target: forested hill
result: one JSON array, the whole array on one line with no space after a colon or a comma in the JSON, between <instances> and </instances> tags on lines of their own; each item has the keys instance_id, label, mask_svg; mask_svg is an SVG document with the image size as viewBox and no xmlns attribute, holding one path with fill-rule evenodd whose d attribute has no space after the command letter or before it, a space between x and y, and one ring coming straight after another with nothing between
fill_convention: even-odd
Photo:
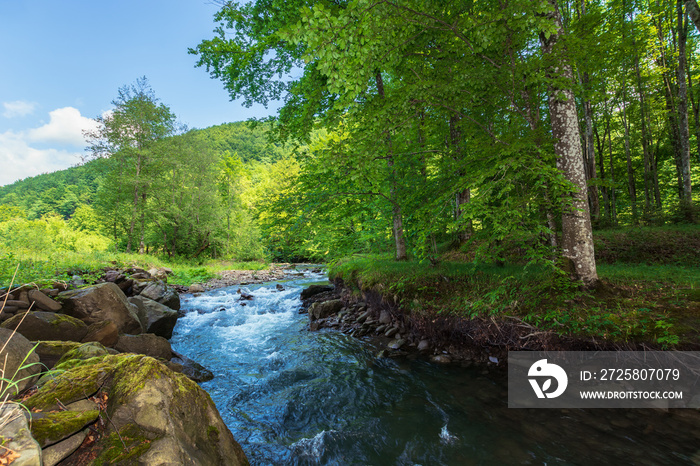
<instances>
[{"instance_id":1,"label":"forested hill","mask_svg":"<svg viewBox=\"0 0 700 466\"><path fill-rule=\"evenodd\" d=\"M93 205L96 201L96 196L107 164L104 159L96 159L81 165L58 171L27 178L5 186L0 186L0 205L14 206L22 209L29 219L38 219L45 215L55 213L66 219L71 218L79 204ZM233 122L191 131L202 137L207 147L221 156L236 155L244 162L257 162L272 163L283 157L284 152L281 146L267 143L265 125L259 125L253 128L246 122Z\"/></svg>"},{"instance_id":2,"label":"forested hill","mask_svg":"<svg viewBox=\"0 0 700 466\"><path fill-rule=\"evenodd\" d=\"M268 143L266 126L262 124L252 127L246 122L232 122L194 131L200 134L212 149L223 154L227 151L231 154L236 154L245 162L253 161L266 162L274 162L283 156L284 152L280 145Z\"/></svg>"}]
</instances>

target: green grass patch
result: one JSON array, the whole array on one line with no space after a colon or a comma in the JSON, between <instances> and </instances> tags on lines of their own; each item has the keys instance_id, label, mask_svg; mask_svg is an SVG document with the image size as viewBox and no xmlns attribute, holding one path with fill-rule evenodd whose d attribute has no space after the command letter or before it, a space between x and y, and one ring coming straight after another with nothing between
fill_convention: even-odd
<instances>
[{"instance_id":1,"label":"green grass patch","mask_svg":"<svg viewBox=\"0 0 700 466\"><path fill-rule=\"evenodd\" d=\"M599 266L601 285L593 290L585 290L575 285L565 276L548 267L497 266L460 262L444 262L434 266L427 263L393 261L389 256L353 256L332 264L329 274L333 278L342 278L347 285L356 289L373 289L394 300L409 314L450 315L466 318L495 318L516 317L540 329L553 331L557 334L613 342L646 343L663 349L686 344L700 345L700 291L700 269L686 266L617 264Z\"/></svg>"}]
</instances>

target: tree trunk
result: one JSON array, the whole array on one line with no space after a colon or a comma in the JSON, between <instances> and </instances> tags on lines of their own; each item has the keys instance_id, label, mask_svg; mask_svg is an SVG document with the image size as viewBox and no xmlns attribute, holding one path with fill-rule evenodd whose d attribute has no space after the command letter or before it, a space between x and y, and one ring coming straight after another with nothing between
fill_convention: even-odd
<instances>
[{"instance_id":1,"label":"tree trunk","mask_svg":"<svg viewBox=\"0 0 700 466\"><path fill-rule=\"evenodd\" d=\"M390 195L390 201L392 205L392 218L393 216L392 226L396 252L395 257L397 261L407 260L407 255L405 241L403 231L403 223L401 206L398 201L398 192L397 179L394 166L393 153L391 147L391 137L387 132L387 163L390 173L391 182ZM377 72L375 78L379 96L383 99L385 96L381 72Z\"/></svg>"},{"instance_id":2,"label":"tree trunk","mask_svg":"<svg viewBox=\"0 0 700 466\"><path fill-rule=\"evenodd\" d=\"M587 286L594 286L598 280L595 261L591 221L587 195L586 175L583 160L578 119L574 96L572 91L573 75L571 67L557 42L563 34L561 18L556 0L547 0L552 10L545 15L552 22L556 32L547 37L544 32L539 34L544 56L551 60L546 73L552 80L549 85L549 97L548 101L552 131L555 140L554 149L557 159L557 167L568 181L574 185L575 190L565 202L562 217L562 249L564 257L572 262L572 275L583 282Z\"/></svg>"},{"instance_id":3,"label":"tree trunk","mask_svg":"<svg viewBox=\"0 0 700 466\"><path fill-rule=\"evenodd\" d=\"M653 192L653 183L652 166L649 149L649 142L646 113L646 94L642 83L639 60L639 56L636 50L636 40L634 41L635 51L634 64L636 76L637 91L640 99L640 118L642 137L641 141L643 150L644 174L645 211L649 212L651 208Z\"/></svg>"},{"instance_id":4,"label":"tree trunk","mask_svg":"<svg viewBox=\"0 0 700 466\"><path fill-rule=\"evenodd\" d=\"M628 191L631 203L633 224L637 224L638 219L637 200L636 193L635 176L634 169L632 165L630 144L629 129L626 108L626 93L624 88L623 90L623 100L622 105L623 109L622 116L622 121L624 129L624 142L628 180Z\"/></svg>"},{"instance_id":5,"label":"tree trunk","mask_svg":"<svg viewBox=\"0 0 700 466\"><path fill-rule=\"evenodd\" d=\"M688 22L683 11L683 4L682 0L677 0L678 40L679 65L677 70L678 76L678 99L679 133L681 156L681 170L683 186L683 201L689 208L692 203L692 191L691 186L690 163L689 132L687 104L688 105L686 78L686 49ZM688 208L688 215L692 211Z\"/></svg>"},{"instance_id":6,"label":"tree trunk","mask_svg":"<svg viewBox=\"0 0 700 466\"><path fill-rule=\"evenodd\" d=\"M693 22L698 30L700 32L700 8L696 0L685 0L686 11L690 18Z\"/></svg>"},{"instance_id":7,"label":"tree trunk","mask_svg":"<svg viewBox=\"0 0 700 466\"><path fill-rule=\"evenodd\" d=\"M695 100L695 94L696 92L692 82L691 72L689 71L687 72L688 79L688 92L694 117L694 124L697 147L697 153L698 163L700 163L700 101ZM692 55L692 51L688 56L687 68L685 69L690 70L690 58L688 58Z\"/></svg>"},{"instance_id":8,"label":"tree trunk","mask_svg":"<svg viewBox=\"0 0 700 466\"><path fill-rule=\"evenodd\" d=\"M471 237L473 228L471 218L463 222L463 214L464 216L463 206L469 203L471 199L471 192L469 188L465 188L455 194L455 217L459 226L457 236L460 244L468 241ZM450 142L454 152L454 158L459 163L463 156L461 149L461 133L458 126L459 118L455 116L451 116L449 122L450 138ZM459 180L465 175L461 171L457 173Z\"/></svg>"}]
</instances>

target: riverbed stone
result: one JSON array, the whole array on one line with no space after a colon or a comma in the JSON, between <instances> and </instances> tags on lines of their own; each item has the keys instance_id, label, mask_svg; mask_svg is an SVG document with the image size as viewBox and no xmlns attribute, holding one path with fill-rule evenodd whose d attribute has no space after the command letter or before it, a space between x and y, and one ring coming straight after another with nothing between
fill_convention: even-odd
<instances>
[{"instance_id":1,"label":"riverbed stone","mask_svg":"<svg viewBox=\"0 0 700 466\"><path fill-rule=\"evenodd\" d=\"M129 304L123 291L114 283L108 282L81 289L63 292L58 295L63 300L64 312L83 321L88 324L105 321L113 321L117 326L120 333L138 334L142 332L141 324L137 317L135 308Z\"/></svg>"},{"instance_id":2,"label":"riverbed stone","mask_svg":"<svg viewBox=\"0 0 700 466\"><path fill-rule=\"evenodd\" d=\"M60 303L57 302L45 294L41 291L36 289L28 290L28 298L34 306L42 310L47 311L56 312L60 311L62 307Z\"/></svg>"},{"instance_id":3,"label":"riverbed stone","mask_svg":"<svg viewBox=\"0 0 700 466\"><path fill-rule=\"evenodd\" d=\"M79 448L87 436L89 429L85 429L55 444L45 448L42 451L42 456L43 466L55 466L69 456Z\"/></svg>"},{"instance_id":4,"label":"riverbed stone","mask_svg":"<svg viewBox=\"0 0 700 466\"><path fill-rule=\"evenodd\" d=\"M82 343L70 341L41 341L36 343L35 351L39 358L41 363L49 369L53 368L63 355L73 349L79 347Z\"/></svg>"},{"instance_id":5,"label":"riverbed stone","mask_svg":"<svg viewBox=\"0 0 700 466\"><path fill-rule=\"evenodd\" d=\"M79 319L69 316L52 312L40 311L29 311L25 317L24 313L16 315L1 324L2 328L15 329L31 341L48 340L81 341L87 332L87 325Z\"/></svg>"},{"instance_id":6,"label":"riverbed stone","mask_svg":"<svg viewBox=\"0 0 700 466\"><path fill-rule=\"evenodd\" d=\"M399 328L397 327L391 327L385 332L385 336L389 338L391 338L395 336L399 331Z\"/></svg>"},{"instance_id":7,"label":"riverbed stone","mask_svg":"<svg viewBox=\"0 0 700 466\"><path fill-rule=\"evenodd\" d=\"M33 350L34 345L25 337L18 333L13 333L11 329L0 328L0 362L0 372L3 378L14 381L18 384L9 387L6 382L0 382L0 392L7 392L11 394L16 394L33 385L37 379L38 375L41 370L40 358Z\"/></svg>"},{"instance_id":8,"label":"riverbed stone","mask_svg":"<svg viewBox=\"0 0 700 466\"><path fill-rule=\"evenodd\" d=\"M94 323L89 326L86 334L81 341L85 343L90 342L98 342L106 347L112 347L117 343L119 335L119 329L112 321L104 321L102 322Z\"/></svg>"},{"instance_id":9,"label":"riverbed stone","mask_svg":"<svg viewBox=\"0 0 700 466\"><path fill-rule=\"evenodd\" d=\"M331 300L330 301L318 302L312 304L308 311L310 320L313 321L330 316L338 312L342 309L343 305L343 301L339 299Z\"/></svg>"},{"instance_id":10,"label":"riverbed stone","mask_svg":"<svg viewBox=\"0 0 700 466\"><path fill-rule=\"evenodd\" d=\"M397 350L404 346L406 342L406 340L402 339L396 339L388 344L387 346L388 348L393 350Z\"/></svg>"},{"instance_id":11,"label":"riverbed stone","mask_svg":"<svg viewBox=\"0 0 700 466\"><path fill-rule=\"evenodd\" d=\"M242 450L221 418L209 395L195 383L183 375L175 373L153 358L141 355L121 354L88 361L61 374L53 385L46 384L24 402L28 408L49 409L56 403L50 398L84 398L94 386L107 396L105 414L111 420L105 424L105 431L90 448L94 464L223 465L237 466L249 464ZM91 386L84 386L91 381Z\"/></svg>"},{"instance_id":12,"label":"riverbed stone","mask_svg":"<svg viewBox=\"0 0 700 466\"><path fill-rule=\"evenodd\" d=\"M201 383L214 379L214 374L202 365L193 360L173 351L173 356L169 362L180 365L182 368L178 371L185 375L192 380L196 382Z\"/></svg>"},{"instance_id":13,"label":"riverbed stone","mask_svg":"<svg viewBox=\"0 0 700 466\"><path fill-rule=\"evenodd\" d=\"M430 345L428 340L424 339L418 343L417 349L422 352L427 351L430 349Z\"/></svg>"},{"instance_id":14,"label":"riverbed stone","mask_svg":"<svg viewBox=\"0 0 700 466\"><path fill-rule=\"evenodd\" d=\"M321 293L332 291L335 289L334 285L310 285L310 286L301 291L300 298L301 300L305 300L314 296Z\"/></svg>"},{"instance_id":15,"label":"riverbed stone","mask_svg":"<svg viewBox=\"0 0 700 466\"><path fill-rule=\"evenodd\" d=\"M188 287L188 292L191 293L200 293L205 292L205 287L201 284L195 283L197 284L193 284Z\"/></svg>"},{"instance_id":16,"label":"riverbed stone","mask_svg":"<svg viewBox=\"0 0 700 466\"><path fill-rule=\"evenodd\" d=\"M440 354L441 355L435 355L431 357L431 362L439 364L448 364L452 362L452 360L448 355L444 355Z\"/></svg>"},{"instance_id":17,"label":"riverbed stone","mask_svg":"<svg viewBox=\"0 0 700 466\"><path fill-rule=\"evenodd\" d=\"M172 309L179 310L180 308L180 302L179 295L167 286L167 284L160 280L149 283L138 295L152 300L162 304Z\"/></svg>"},{"instance_id":18,"label":"riverbed stone","mask_svg":"<svg viewBox=\"0 0 700 466\"><path fill-rule=\"evenodd\" d=\"M142 293L141 295L128 298L128 302L136 306L139 319L147 333L152 333L170 340L172 333L179 316L177 311L162 304L146 297Z\"/></svg>"},{"instance_id":19,"label":"riverbed stone","mask_svg":"<svg viewBox=\"0 0 700 466\"><path fill-rule=\"evenodd\" d=\"M165 338L152 334L147 334L137 335L121 335L117 343L114 348L123 353L132 353L150 356L157 359L161 359L170 360L172 356L172 349L170 343Z\"/></svg>"},{"instance_id":20,"label":"riverbed stone","mask_svg":"<svg viewBox=\"0 0 700 466\"><path fill-rule=\"evenodd\" d=\"M95 422L99 416L100 411L95 405L95 409L88 411L68 411L40 413L32 413L31 431L33 436L42 448L62 441L80 431L85 427Z\"/></svg>"},{"instance_id":21,"label":"riverbed stone","mask_svg":"<svg viewBox=\"0 0 700 466\"><path fill-rule=\"evenodd\" d=\"M391 324L391 320L392 321L390 312L388 310L382 309L380 313L379 320L380 324Z\"/></svg>"}]
</instances>

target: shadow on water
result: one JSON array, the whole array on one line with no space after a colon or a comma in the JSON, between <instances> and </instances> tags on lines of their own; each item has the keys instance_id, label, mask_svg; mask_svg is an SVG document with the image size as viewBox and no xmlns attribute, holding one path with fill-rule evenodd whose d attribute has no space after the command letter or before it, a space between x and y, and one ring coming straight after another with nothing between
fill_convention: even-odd
<instances>
[{"instance_id":1,"label":"shadow on water","mask_svg":"<svg viewBox=\"0 0 700 466\"><path fill-rule=\"evenodd\" d=\"M700 464L700 423L697 411L607 410L541 410L507 409L506 374L483 367L439 367L420 360L377 359L372 345L337 332L307 332L307 316L298 314L300 290L307 284L321 281L324 276L307 271L295 280L281 283L285 289L278 290L275 283L243 287L242 292L254 295L252 300L240 300L239 286L216 290L197 296L183 296L183 308L188 313L178 321L172 341L174 349L196 360L215 372L216 378L202 385L211 395L224 419L253 465L460 465L549 464L580 465L625 464L657 465Z\"/></svg>"}]
</instances>

